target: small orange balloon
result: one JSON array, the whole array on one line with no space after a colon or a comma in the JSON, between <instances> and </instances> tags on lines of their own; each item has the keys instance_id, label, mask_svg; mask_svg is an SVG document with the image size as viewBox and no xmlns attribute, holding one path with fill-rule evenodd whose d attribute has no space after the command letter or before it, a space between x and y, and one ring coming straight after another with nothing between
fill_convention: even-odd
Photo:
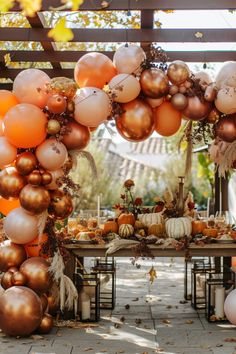
<instances>
[{"instance_id":1,"label":"small orange balloon","mask_svg":"<svg viewBox=\"0 0 236 354\"><path fill-rule=\"evenodd\" d=\"M154 110L155 128L156 132L163 136L170 136L176 133L180 127L181 125L181 112L180 112L173 107L171 103L166 101L167 102L164 102L158 107Z\"/></svg>"},{"instance_id":2,"label":"small orange balloon","mask_svg":"<svg viewBox=\"0 0 236 354\"><path fill-rule=\"evenodd\" d=\"M16 199L8 200L4 198L0 197L0 211L2 214L6 216L11 211L16 208L20 207L20 204L19 199Z\"/></svg>"},{"instance_id":3,"label":"small orange balloon","mask_svg":"<svg viewBox=\"0 0 236 354\"><path fill-rule=\"evenodd\" d=\"M87 87L96 87L102 89L105 84L108 84L111 79L115 76L117 72L111 60L105 55L101 53L93 52L86 54L80 58L76 65L74 73L74 77L76 82L80 88Z\"/></svg>"},{"instance_id":4,"label":"small orange balloon","mask_svg":"<svg viewBox=\"0 0 236 354\"><path fill-rule=\"evenodd\" d=\"M0 115L3 116L5 115L10 108L18 104L19 102L15 95L10 91L4 90L0 90Z\"/></svg>"},{"instance_id":5,"label":"small orange balloon","mask_svg":"<svg viewBox=\"0 0 236 354\"><path fill-rule=\"evenodd\" d=\"M48 235L45 233L40 236L37 237L32 241L28 243L24 246L28 257L37 257L42 255L40 254L43 246L48 240Z\"/></svg>"}]
</instances>

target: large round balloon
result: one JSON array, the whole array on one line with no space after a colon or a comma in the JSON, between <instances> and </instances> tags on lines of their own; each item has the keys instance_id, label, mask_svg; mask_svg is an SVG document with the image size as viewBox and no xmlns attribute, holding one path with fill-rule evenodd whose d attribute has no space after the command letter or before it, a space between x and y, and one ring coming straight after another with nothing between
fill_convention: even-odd
<instances>
[{"instance_id":1,"label":"large round balloon","mask_svg":"<svg viewBox=\"0 0 236 354\"><path fill-rule=\"evenodd\" d=\"M25 275L27 281L26 285L37 293L40 294L46 293L49 289L52 283L52 279L48 270L49 266L49 264L44 258L40 257L32 257L28 259L21 265L20 270L20 272Z\"/></svg>"},{"instance_id":2,"label":"large round balloon","mask_svg":"<svg viewBox=\"0 0 236 354\"><path fill-rule=\"evenodd\" d=\"M24 186L25 186L26 182L25 178L19 174L17 170L13 167L7 167L0 172L0 195L4 198L8 199L9 198L18 198L21 191Z\"/></svg>"},{"instance_id":3,"label":"large round balloon","mask_svg":"<svg viewBox=\"0 0 236 354\"><path fill-rule=\"evenodd\" d=\"M119 116L116 120L116 126L118 131L122 137L129 141L137 142L142 141L148 138L152 133L154 129L154 124L153 113L151 107L145 102L140 99L136 99L128 103L122 105L122 108L125 112Z\"/></svg>"},{"instance_id":4,"label":"large round balloon","mask_svg":"<svg viewBox=\"0 0 236 354\"><path fill-rule=\"evenodd\" d=\"M31 148L36 146L43 142L46 137L46 125L47 119L45 115L39 108L34 105L27 103L21 103L11 108L6 114L4 119L5 135L9 142L19 148Z\"/></svg>"},{"instance_id":5,"label":"large round balloon","mask_svg":"<svg viewBox=\"0 0 236 354\"><path fill-rule=\"evenodd\" d=\"M19 102L15 95L10 91L4 90L0 90L0 116L2 116L2 117L6 114L9 109L19 103Z\"/></svg>"},{"instance_id":6,"label":"large round balloon","mask_svg":"<svg viewBox=\"0 0 236 354\"><path fill-rule=\"evenodd\" d=\"M215 79L217 88L220 89L224 87L225 86L229 86L235 88L236 88L236 61L228 61L224 63L222 67L219 71Z\"/></svg>"},{"instance_id":7,"label":"large round balloon","mask_svg":"<svg viewBox=\"0 0 236 354\"><path fill-rule=\"evenodd\" d=\"M38 235L38 218L35 216L30 214L22 208L16 208L9 213L4 220L4 230L8 238L13 242L19 244L25 244L35 239Z\"/></svg>"},{"instance_id":8,"label":"large round balloon","mask_svg":"<svg viewBox=\"0 0 236 354\"><path fill-rule=\"evenodd\" d=\"M31 334L40 324L43 317L41 300L35 292L28 288L21 286L14 286L4 292L4 293L0 298L0 327L3 332L9 335L14 336L26 336Z\"/></svg>"},{"instance_id":9,"label":"large round balloon","mask_svg":"<svg viewBox=\"0 0 236 354\"><path fill-rule=\"evenodd\" d=\"M36 152L36 156L38 160L42 167L50 171L53 171L58 169L62 167L66 160L68 156L67 150L64 144L60 142L53 138L54 139L49 139L45 140L42 144L37 147Z\"/></svg>"},{"instance_id":10,"label":"large round balloon","mask_svg":"<svg viewBox=\"0 0 236 354\"><path fill-rule=\"evenodd\" d=\"M46 73L41 70L33 68L31 68L22 71L17 75L13 83L13 91L20 103L29 103L39 107L39 108L43 108L46 104L48 97L47 89L47 85L50 81L49 77Z\"/></svg>"},{"instance_id":11,"label":"large round balloon","mask_svg":"<svg viewBox=\"0 0 236 354\"><path fill-rule=\"evenodd\" d=\"M48 208L50 201L50 196L48 191L42 186L35 186L28 184L21 190L19 198L22 207L29 212L33 213L34 214L39 214L46 210Z\"/></svg>"},{"instance_id":12,"label":"large round balloon","mask_svg":"<svg viewBox=\"0 0 236 354\"><path fill-rule=\"evenodd\" d=\"M133 100L139 95L141 88L139 82L133 75L125 74L119 74L112 78L112 79L109 83L109 87L111 91L114 96L114 101L117 102L122 103L126 103Z\"/></svg>"},{"instance_id":13,"label":"large round balloon","mask_svg":"<svg viewBox=\"0 0 236 354\"><path fill-rule=\"evenodd\" d=\"M0 271L6 271L11 267L19 267L23 262L26 258L26 253L24 247L20 245L11 242L11 241L8 240L1 243L0 244Z\"/></svg>"},{"instance_id":14,"label":"large round balloon","mask_svg":"<svg viewBox=\"0 0 236 354\"><path fill-rule=\"evenodd\" d=\"M123 45L118 48L115 53L113 58L113 62L119 74L120 73L125 73L130 74L137 73L140 71L142 62L144 61L146 57L145 53L142 48L134 44L129 44L131 45Z\"/></svg>"},{"instance_id":15,"label":"large round balloon","mask_svg":"<svg viewBox=\"0 0 236 354\"><path fill-rule=\"evenodd\" d=\"M173 107L171 103L166 101L167 102L164 102L158 107L154 110L155 125L155 129L160 135L165 136L170 136L176 133L179 129L181 125L181 112L180 112Z\"/></svg>"},{"instance_id":16,"label":"large round balloon","mask_svg":"<svg viewBox=\"0 0 236 354\"><path fill-rule=\"evenodd\" d=\"M170 81L174 84L177 85L179 85L185 82L190 76L190 71L187 65L187 64L182 61L178 60L176 60L171 63L168 68L167 73L168 76Z\"/></svg>"},{"instance_id":17,"label":"large round balloon","mask_svg":"<svg viewBox=\"0 0 236 354\"><path fill-rule=\"evenodd\" d=\"M56 190L56 191L51 192L51 201L48 210L49 214L53 216L58 219L64 219L66 218L72 213L73 209L73 205L71 196L69 194L65 194L64 192L60 190Z\"/></svg>"},{"instance_id":18,"label":"large round balloon","mask_svg":"<svg viewBox=\"0 0 236 354\"><path fill-rule=\"evenodd\" d=\"M76 122L70 122L66 125L66 129L68 129L68 133L64 135L63 136L62 142L69 150L73 149L77 149L81 150L85 148L89 143L90 139L90 132L88 127L80 124Z\"/></svg>"},{"instance_id":19,"label":"large round balloon","mask_svg":"<svg viewBox=\"0 0 236 354\"><path fill-rule=\"evenodd\" d=\"M105 55L101 53L96 52L92 52L86 54L80 58L75 67L74 73L74 77L76 82L80 88L87 87L96 87L102 89L104 85L108 83L112 78L112 77L116 75L116 70L111 60Z\"/></svg>"},{"instance_id":20,"label":"large round balloon","mask_svg":"<svg viewBox=\"0 0 236 354\"><path fill-rule=\"evenodd\" d=\"M215 105L218 110L223 113L228 114L232 114L236 112L236 88L227 86L226 88L226 86L221 89L218 92L217 96L215 100Z\"/></svg>"},{"instance_id":21,"label":"large round balloon","mask_svg":"<svg viewBox=\"0 0 236 354\"><path fill-rule=\"evenodd\" d=\"M233 289L227 296L224 305L224 309L225 315L229 322L233 324L234 325L236 325L236 289Z\"/></svg>"},{"instance_id":22,"label":"large round balloon","mask_svg":"<svg viewBox=\"0 0 236 354\"><path fill-rule=\"evenodd\" d=\"M197 120L201 120L207 117L211 110L212 106L211 102L203 101L200 100L198 96L188 97L188 103L186 107L183 111L184 116L192 120L199 121Z\"/></svg>"},{"instance_id":23,"label":"large round balloon","mask_svg":"<svg viewBox=\"0 0 236 354\"><path fill-rule=\"evenodd\" d=\"M20 207L20 204L19 199L7 199L0 197L0 212L5 216L9 214L9 212L16 208Z\"/></svg>"},{"instance_id":24,"label":"large round balloon","mask_svg":"<svg viewBox=\"0 0 236 354\"><path fill-rule=\"evenodd\" d=\"M169 82L168 78L162 70L155 68L151 68L143 71L140 78L140 82L142 91L147 97L154 98L160 98L168 94L169 88Z\"/></svg>"},{"instance_id":25,"label":"large round balloon","mask_svg":"<svg viewBox=\"0 0 236 354\"><path fill-rule=\"evenodd\" d=\"M41 256L41 251L43 246L47 243L48 239L48 235L45 233L37 237L32 241L28 243L24 246L28 257L36 257Z\"/></svg>"},{"instance_id":26,"label":"large round balloon","mask_svg":"<svg viewBox=\"0 0 236 354\"><path fill-rule=\"evenodd\" d=\"M6 137L1 136L0 139L0 168L1 168L12 163L15 159L17 155L17 148L11 144L9 142Z\"/></svg>"},{"instance_id":27,"label":"large round balloon","mask_svg":"<svg viewBox=\"0 0 236 354\"><path fill-rule=\"evenodd\" d=\"M109 98L107 94L103 91L94 87L87 87L80 89L74 99L75 106L74 117L77 122L85 126L90 127L96 127L107 119L111 111L111 106Z\"/></svg>"},{"instance_id":28,"label":"large round balloon","mask_svg":"<svg viewBox=\"0 0 236 354\"><path fill-rule=\"evenodd\" d=\"M224 117L220 119L216 125L215 132L216 130L216 136L217 136L224 141L230 143L236 140L236 115L231 116L225 117Z\"/></svg>"}]
</instances>

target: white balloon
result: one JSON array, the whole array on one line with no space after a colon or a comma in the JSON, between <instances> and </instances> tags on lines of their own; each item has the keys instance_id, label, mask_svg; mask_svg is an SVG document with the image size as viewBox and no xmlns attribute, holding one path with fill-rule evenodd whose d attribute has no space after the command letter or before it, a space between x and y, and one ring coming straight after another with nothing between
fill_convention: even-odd
<instances>
[{"instance_id":1,"label":"white balloon","mask_svg":"<svg viewBox=\"0 0 236 354\"><path fill-rule=\"evenodd\" d=\"M200 84L201 84L205 85L203 84L209 85L213 81L208 73L204 71L200 71L196 73L194 73L195 78L200 79Z\"/></svg>"},{"instance_id":2,"label":"white balloon","mask_svg":"<svg viewBox=\"0 0 236 354\"><path fill-rule=\"evenodd\" d=\"M219 90L225 86L229 86L234 87L236 88L236 61L228 61L227 63L226 61L218 73L216 77L216 85Z\"/></svg>"},{"instance_id":3,"label":"white balloon","mask_svg":"<svg viewBox=\"0 0 236 354\"><path fill-rule=\"evenodd\" d=\"M146 57L145 53L142 48L136 45L132 44L128 45L123 45L118 48L115 53L113 58L113 62L119 74L120 73L125 73L130 74L134 73L137 74L140 70L140 66L145 59Z\"/></svg>"},{"instance_id":4,"label":"white balloon","mask_svg":"<svg viewBox=\"0 0 236 354\"><path fill-rule=\"evenodd\" d=\"M231 291L226 298L224 305L224 310L226 318L233 324L236 325L236 289L235 289Z\"/></svg>"},{"instance_id":5,"label":"white balloon","mask_svg":"<svg viewBox=\"0 0 236 354\"><path fill-rule=\"evenodd\" d=\"M227 86L219 90L217 96L215 100L215 105L218 110L223 113L228 114L232 114L236 112L236 88Z\"/></svg>"}]
</instances>

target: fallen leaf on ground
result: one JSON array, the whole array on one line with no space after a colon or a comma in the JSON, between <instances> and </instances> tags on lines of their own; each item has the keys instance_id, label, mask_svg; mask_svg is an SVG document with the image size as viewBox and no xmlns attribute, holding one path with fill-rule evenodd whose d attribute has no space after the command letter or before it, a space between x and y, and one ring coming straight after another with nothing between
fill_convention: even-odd
<instances>
[{"instance_id":1,"label":"fallen leaf on ground","mask_svg":"<svg viewBox=\"0 0 236 354\"><path fill-rule=\"evenodd\" d=\"M114 327L118 329L119 328L121 328L121 325L119 323L115 323L114 326Z\"/></svg>"},{"instance_id":2,"label":"fallen leaf on ground","mask_svg":"<svg viewBox=\"0 0 236 354\"><path fill-rule=\"evenodd\" d=\"M128 305L127 303L125 306L125 309L129 309L130 307L129 303Z\"/></svg>"},{"instance_id":3,"label":"fallen leaf on ground","mask_svg":"<svg viewBox=\"0 0 236 354\"><path fill-rule=\"evenodd\" d=\"M172 305L167 305L166 307L167 309L171 309L172 307Z\"/></svg>"},{"instance_id":4,"label":"fallen leaf on ground","mask_svg":"<svg viewBox=\"0 0 236 354\"><path fill-rule=\"evenodd\" d=\"M120 319L121 322L124 322L125 321L125 317L123 315Z\"/></svg>"},{"instance_id":5,"label":"fallen leaf on ground","mask_svg":"<svg viewBox=\"0 0 236 354\"><path fill-rule=\"evenodd\" d=\"M167 319L163 319L165 320L162 320L162 323L166 324L170 324L171 322L171 321Z\"/></svg>"},{"instance_id":6,"label":"fallen leaf on ground","mask_svg":"<svg viewBox=\"0 0 236 354\"><path fill-rule=\"evenodd\" d=\"M93 348L89 347L90 348L85 348L84 350L85 352L93 350Z\"/></svg>"},{"instance_id":7,"label":"fallen leaf on ground","mask_svg":"<svg viewBox=\"0 0 236 354\"><path fill-rule=\"evenodd\" d=\"M236 338L227 338L223 340L225 341L223 342L236 342Z\"/></svg>"},{"instance_id":8,"label":"fallen leaf on ground","mask_svg":"<svg viewBox=\"0 0 236 354\"><path fill-rule=\"evenodd\" d=\"M44 339L44 337L39 335L31 335L30 338L35 340Z\"/></svg>"},{"instance_id":9,"label":"fallen leaf on ground","mask_svg":"<svg viewBox=\"0 0 236 354\"><path fill-rule=\"evenodd\" d=\"M135 319L135 323L138 325L142 323L142 320L140 319Z\"/></svg>"},{"instance_id":10,"label":"fallen leaf on ground","mask_svg":"<svg viewBox=\"0 0 236 354\"><path fill-rule=\"evenodd\" d=\"M139 298L136 298L132 300L133 302L138 301L139 301Z\"/></svg>"},{"instance_id":11,"label":"fallen leaf on ground","mask_svg":"<svg viewBox=\"0 0 236 354\"><path fill-rule=\"evenodd\" d=\"M193 324L195 322L192 320L186 320L185 323L188 324Z\"/></svg>"},{"instance_id":12,"label":"fallen leaf on ground","mask_svg":"<svg viewBox=\"0 0 236 354\"><path fill-rule=\"evenodd\" d=\"M185 304L189 302L186 300L180 300L179 303L181 304Z\"/></svg>"}]
</instances>

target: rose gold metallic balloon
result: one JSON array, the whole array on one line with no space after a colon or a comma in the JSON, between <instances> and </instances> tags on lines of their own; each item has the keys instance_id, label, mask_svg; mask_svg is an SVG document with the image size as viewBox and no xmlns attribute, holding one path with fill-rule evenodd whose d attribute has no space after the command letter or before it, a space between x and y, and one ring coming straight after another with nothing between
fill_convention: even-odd
<instances>
[{"instance_id":1,"label":"rose gold metallic balloon","mask_svg":"<svg viewBox=\"0 0 236 354\"><path fill-rule=\"evenodd\" d=\"M216 126L216 135L221 139L226 142L230 143L236 140L236 115L231 115L233 116L224 117L219 120Z\"/></svg>"},{"instance_id":2,"label":"rose gold metallic balloon","mask_svg":"<svg viewBox=\"0 0 236 354\"><path fill-rule=\"evenodd\" d=\"M47 310L48 306L48 299L46 294L42 294L40 297L41 303L42 303L43 313Z\"/></svg>"},{"instance_id":3,"label":"rose gold metallic balloon","mask_svg":"<svg viewBox=\"0 0 236 354\"><path fill-rule=\"evenodd\" d=\"M54 113L55 114L60 114L64 112L66 109L67 103L66 98L58 94L54 94L56 95L49 96L48 100L47 101L47 106L50 112Z\"/></svg>"},{"instance_id":4,"label":"rose gold metallic balloon","mask_svg":"<svg viewBox=\"0 0 236 354\"><path fill-rule=\"evenodd\" d=\"M34 154L30 152L24 152L19 155L18 155L16 159L15 166L20 175L24 175L24 176L29 174L36 168L37 164L37 160Z\"/></svg>"},{"instance_id":5,"label":"rose gold metallic balloon","mask_svg":"<svg viewBox=\"0 0 236 354\"><path fill-rule=\"evenodd\" d=\"M10 268L14 267L19 267L21 264L26 258L26 252L23 246L11 242L11 241L8 240L3 242L0 245L0 271L6 271ZM15 269L18 270L17 268Z\"/></svg>"},{"instance_id":6,"label":"rose gold metallic balloon","mask_svg":"<svg viewBox=\"0 0 236 354\"><path fill-rule=\"evenodd\" d=\"M15 159L17 155L17 148L11 144L9 142L4 136L1 136L0 139L0 168L2 168L12 163Z\"/></svg>"},{"instance_id":7,"label":"rose gold metallic balloon","mask_svg":"<svg viewBox=\"0 0 236 354\"><path fill-rule=\"evenodd\" d=\"M62 167L66 160L68 155L67 150L64 144L60 142L53 138L54 139L49 139L45 140L42 144L37 147L36 152L36 156L38 160L42 167L50 171L53 171L58 169Z\"/></svg>"},{"instance_id":8,"label":"rose gold metallic balloon","mask_svg":"<svg viewBox=\"0 0 236 354\"><path fill-rule=\"evenodd\" d=\"M195 121L201 120L207 117L211 110L212 106L213 105L209 102L205 102L207 101L202 102L198 97L199 96L188 97L188 104L186 108L183 111L183 115L192 120L197 120Z\"/></svg>"},{"instance_id":9,"label":"rose gold metallic balloon","mask_svg":"<svg viewBox=\"0 0 236 354\"><path fill-rule=\"evenodd\" d=\"M37 332L41 334L49 334L53 327L53 318L50 314L44 313L42 320L38 328L37 327Z\"/></svg>"},{"instance_id":10,"label":"rose gold metallic balloon","mask_svg":"<svg viewBox=\"0 0 236 354\"><path fill-rule=\"evenodd\" d=\"M25 275L18 271L12 274L12 282L13 286L23 286L25 285L27 280L26 279Z\"/></svg>"},{"instance_id":11,"label":"rose gold metallic balloon","mask_svg":"<svg viewBox=\"0 0 236 354\"><path fill-rule=\"evenodd\" d=\"M3 228L8 238L13 242L19 244L25 244L30 242L38 236L38 218L34 215L30 215L27 211L20 207L12 210L6 217L4 220L4 224Z\"/></svg>"},{"instance_id":12,"label":"rose gold metallic balloon","mask_svg":"<svg viewBox=\"0 0 236 354\"><path fill-rule=\"evenodd\" d=\"M154 129L154 122L153 113L151 107L145 102L139 99L136 99L128 103L122 105L124 112L123 114L119 116L116 120L116 126L118 131L122 137L129 141L137 142L142 141L148 138L152 133Z\"/></svg>"},{"instance_id":13,"label":"rose gold metallic balloon","mask_svg":"<svg viewBox=\"0 0 236 354\"><path fill-rule=\"evenodd\" d=\"M7 199L11 197L14 198L18 198L20 192L24 186L25 186L26 182L25 178L20 175L14 167L7 167L0 172L0 194L3 198Z\"/></svg>"},{"instance_id":14,"label":"rose gold metallic balloon","mask_svg":"<svg viewBox=\"0 0 236 354\"><path fill-rule=\"evenodd\" d=\"M29 184L33 185L34 186L39 186L42 182L42 176L39 170L35 170L33 171L29 174L29 175L27 179Z\"/></svg>"},{"instance_id":15,"label":"rose gold metallic balloon","mask_svg":"<svg viewBox=\"0 0 236 354\"><path fill-rule=\"evenodd\" d=\"M20 270L20 272L25 275L27 281L26 285L37 293L42 294L48 291L52 283L51 275L50 274L48 270L49 266L49 264L44 258L40 257L32 257L28 259L21 265Z\"/></svg>"},{"instance_id":16,"label":"rose gold metallic balloon","mask_svg":"<svg viewBox=\"0 0 236 354\"><path fill-rule=\"evenodd\" d=\"M217 96L215 100L215 105L218 110L223 113L227 114L231 114L236 113L236 89L233 87L224 86L223 88L218 91Z\"/></svg>"},{"instance_id":17,"label":"rose gold metallic balloon","mask_svg":"<svg viewBox=\"0 0 236 354\"><path fill-rule=\"evenodd\" d=\"M58 219L64 219L70 215L73 210L73 205L71 196L68 194L66 194L60 190L56 190L51 193L51 202L48 209L49 214L53 216Z\"/></svg>"},{"instance_id":18,"label":"rose gold metallic balloon","mask_svg":"<svg viewBox=\"0 0 236 354\"><path fill-rule=\"evenodd\" d=\"M124 103L131 101L136 98L139 94L141 89L139 81L135 76L122 73L124 74L119 74L113 77L111 81L109 83L109 87L111 91L114 96L114 98L113 98L115 102Z\"/></svg>"},{"instance_id":19,"label":"rose gold metallic balloon","mask_svg":"<svg viewBox=\"0 0 236 354\"><path fill-rule=\"evenodd\" d=\"M10 272L5 272L2 277L1 281L1 285L5 290L13 286L13 284L12 280L13 274Z\"/></svg>"},{"instance_id":20,"label":"rose gold metallic balloon","mask_svg":"<svg viewBox=\"0 0 236 354\"><path fill-rule=\"evenodd\" d=\"M169 82L168 78L162 70L155 68L151 68L143 71L140 78L140 82L142 91L147 97L154 98L160 98L168 94L169 88Z\"/></svg>"},{"instance_id":21,"label":"rose gold metallic balloon","mask_svg":"<svg viewBox=\"0 0 236 354\"><path fill-rule=\"evenodd\" d=\"M163 103L163 98L155 99L151 99L153 98L146 97L145 100L152 108L155 108L159 106Z\"/></svg>"},{"instance_id":22,"label":"rose gold metallic balloon","mask_svg":"<svg viewBox=\"0 0 236 354\"><path fill-rule=\"evenodd\" d=\"M51 171L52 181L47 185L46 186L47 189L51 190L55 190L59 188L60 184L60 177L61 179L64 175L64 171L61 169L55 171Z\"/></svg>"},{"instance_id":23,"label":"rose gold metallic balloon","mask_svg":"<svg viewBox=\"0 0 236 354\"><path fill-rule=\"evenodd\" d=\"M48 208L50 201L50 197L49 193L44 187L40 186L33 186L29 184L22 189L22 190L19 197L20 202L22 207L29 212L33 213L34 214L39 214L46 210Z\"/></svg>"},{"instance_id":24,"label":"rose gold metallic balloon","mask_svg":"<svg viewBox=\"0 0 236 354\"><path fill-rule=\"evenodd\" d=\"M188 104L188 100L187 97L180 93L175 93L177 94L173 95L170 101L174 108L176 108L176 109L181 111L186 108L187 104Z\"/></svg>"},{"instance_id":25,"label":"rose gold metallic balloon","mask_svg":"<svg viewBox=\"0 0 236 354\"><path fill-rule=\"evenodd\" d=\"M63 136L62 142L69 150L73 149L77 149L81 150L85 148L89 143L90 139L90 132L88 127L80 124L76 122L70 122L66 125L66 129L68 129L68 133L64 135Z\"/></svg>"},{"instance_id":26,"label":"rose gold metallic balloon","mask_svg":"<svg viewBox=\"0 0 236 354\"><path fill-rule=\"evenodd\" d=\"M27 336L31 334L40 324L42 319L42 307L40 299L36 293L30 289L22 286L14 286L4 292L4 293L0 298L0 327L3 332L9 335L14 336Z\"/></svg>"},{"instance_id":27,"label":"rose gold metallic balloon","mask_svg":"<svg viewBox=\"0 0 236 354\"><path fill-rule=\"evenodd\" d=\"M213 107L206 119L207 122L213 124L214 124L218 121L220 117L220 112L216 109L218 108Z\"/></svg>"},{"instance_id":28,"label":"rose gold metallic balloon","mask_svg":"<svg viewBox=\"0 0 236 354\"><path fill-rule=\"evenodd\" d=\"M170 81L174 84L177 85L179 85L185 82L190 76L190 71L187 65L187 64L182 61L178 60L176 60L171 63L168 68L167 73L168 76Z\"/></svg>"},{"instance_id":29,"label":"rose gold metallic balloon","mask_svg":"<svg viewBox=\"0 0 236 354\"><path fill-rule=\"evenodd\" d=\"M217 93L216 89L215 84L211 84L207 86L205 91L204 96L205 101L209 102L213 102L216 99Z\"/></svg>"},{"instance_id":30,"label":"rose gold metallic balloon","mask_svg":"<svg viewBox=\"0 0 236 354\"><path fill-rule=\"evenodd\" d=\"M50 172L46 171L41 175L42 179L42 185L47 185L51 183L52 181L52 174Z\"/></svg>"}]
</instances>

